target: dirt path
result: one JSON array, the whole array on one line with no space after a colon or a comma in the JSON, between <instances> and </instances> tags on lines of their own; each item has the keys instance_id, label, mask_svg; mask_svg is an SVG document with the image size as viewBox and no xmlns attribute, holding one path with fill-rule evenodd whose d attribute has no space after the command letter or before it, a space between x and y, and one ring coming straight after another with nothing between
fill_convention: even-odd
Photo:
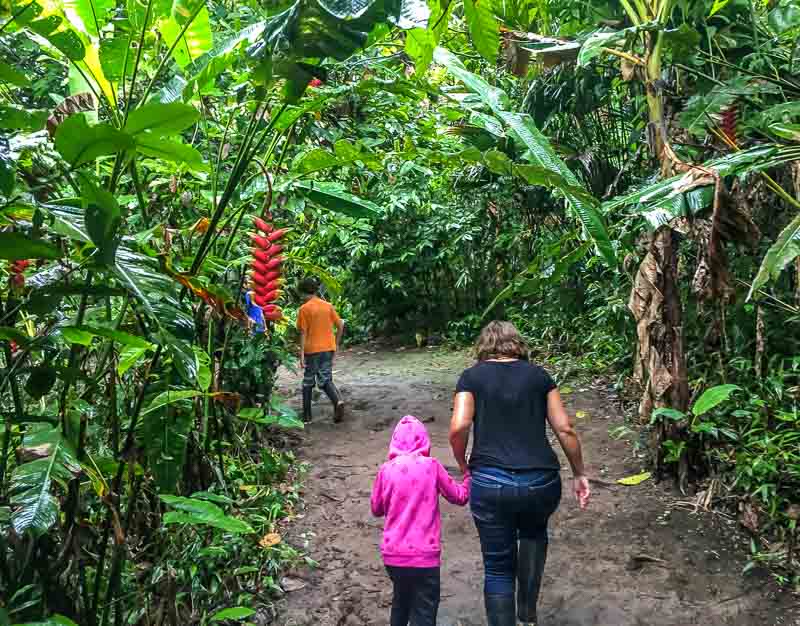
<instances>
[{"instance_id":1,"label":"dirt path","mask_svg":"<svg viewBox=\"0 0 800 626\"><path fill-rule=\"evenodd\" d=\"M590 474L608 484L596 484L590 510L582 514L567 493L552 523L551 545L540 608L541 626L722 626L800 626L796 597L776 593L768 577L759 574L742 577L743 555L734 545L736 522L678 506L665 487L648 481L634 488L615 485L615 479L642 471L627 442L609 438L608 429L622 422L617 404L602 390L575 383L565 396L569 410L582 416L578 421ZM284 626L387 625L390 588L378 551L382 521L369 516L369 498L372 480L387 451L388 443L395 421L408 412L426 421L433 443L432 454L452 469L447 433L453 383L467 362L464 354L435 350L381 350L364 347L353 349L336 358L335 377L349 404L349 415L342 425L332 425L329 404L321 398L299 456L311 465L306 486L306 509L289 533L289 541L307 551L320 567L293 573L307 582L304 589L287 594L277 624ZM439 624L469 626L485 625L482 603L482 569L478 542L469 511L443 502L443 551L442 599ZM283 372L278 385L295 398L299 377Z\"/></svg>"}]
</instances>

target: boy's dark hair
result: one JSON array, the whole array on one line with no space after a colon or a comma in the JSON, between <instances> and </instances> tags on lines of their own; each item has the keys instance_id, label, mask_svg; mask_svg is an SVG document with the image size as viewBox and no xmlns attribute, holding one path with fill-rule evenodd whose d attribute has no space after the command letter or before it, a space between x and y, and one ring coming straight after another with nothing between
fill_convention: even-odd
<instances>
[{"instance_id":1,"label":"boy's dark hair","mask_svg":"<svg viewBox=\"0 0 800 626\"><path fill-rule=\"evenodd\" d=\"M308 277L302 280L299 285L299 289L302 294L307 295L316 295L319 289L319 285L316 279Z\"/></svg>"}]
</instances>

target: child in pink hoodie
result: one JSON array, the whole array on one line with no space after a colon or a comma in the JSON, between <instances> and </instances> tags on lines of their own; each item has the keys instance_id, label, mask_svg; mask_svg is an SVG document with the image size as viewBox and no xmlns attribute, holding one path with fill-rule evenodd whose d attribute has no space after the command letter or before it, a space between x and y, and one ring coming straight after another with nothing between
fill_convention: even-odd
<instances>
[{"instance_id":1,"label":"child in pink hoodie","mask_svg":"<svg viewBox=\"0 0 800 626\"><path fill-rule=\"evenodd\" d=\"M440 596L440 532L441 524L438 499L439 493L451 503L464 506L469 498L470 477L466 475L461 485L451 478L439 461L430 457L430 440L424 425L415 417L407 415L400 420L393 433L387 462L383 464L374 483L371 500L372 514L386 517L381 548L383 559L394 588L390 626L406 626L410 623L414 626L435 626Z\"/></svg>"}]
</instances>

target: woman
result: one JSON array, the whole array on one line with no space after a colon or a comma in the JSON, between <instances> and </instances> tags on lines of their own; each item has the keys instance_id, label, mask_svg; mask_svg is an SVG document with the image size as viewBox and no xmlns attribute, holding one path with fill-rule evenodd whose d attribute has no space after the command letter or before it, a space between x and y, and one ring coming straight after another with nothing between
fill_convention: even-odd
<instances>
[{"instance_id":1,"label":"woman","mask_svg":"<svg viewBox=\"0 0 800 626\"><path fill-rule=\"evenodd\" d=\"M484 596L489 626L515 626L517 616L523 624L537 624L536 608L547 551L549 518L558 506L561 496L560 464L546 437L545 420L550 423L572 467L574 492L582 509L586 508L590 495L589 482L585 475L579 439L564 408L555 383L543 369L528 362L528 348L516 328L509 322L493 321L484 328L476 344L477 364L465 370L458 381L450 432L451 448L462 471L467 469L466 452L470 429L474 422L475 436L469 466L472 478L471 508L480 539L485 571ZM518 594L515 601L515 579L518 583Z\"/></svg>"}]
</instances>

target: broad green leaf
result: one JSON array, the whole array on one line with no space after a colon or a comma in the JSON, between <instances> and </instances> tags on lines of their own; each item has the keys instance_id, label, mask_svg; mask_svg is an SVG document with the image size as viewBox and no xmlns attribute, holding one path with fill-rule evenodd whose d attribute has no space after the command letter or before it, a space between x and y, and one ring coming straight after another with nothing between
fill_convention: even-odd
<instances>
[{"instance_id":1,"label":"broad green leaf","mask_svg":"<svg viewBox=\"0 0 800 626\"><path fill-rule=\"evenodd\" d=\"M314 148L309 151L298 155L294 160L292 164L291 171L300 174L307 174L337 166L339 163L339 158L327 150L320 148Z\"/></svg>"},{"instance_id":2,"label":"broad green leaf","mask_svg":"<svg viewBox=\"0 0 800 626\"><path fill-rule=\"evenodd\" d=\"M181 37L181 33L186 22L195 12L191 11L180 23L176 16L184 16L184 12L174 13L169 19L161 20L158 27L167 45L172 46L176 44L172 53L173 57L180 67L184 68L213 49L213 40L209 17L208 9L203 7ZM196 7L196 2L191 6Z\"/></svg>"},{"instance_id":3,"label":"broad green leaf","mask_svg":"<svg viewBox=\"0 0 800 626\"><path fill-rule=\"evenodd\" d=\"M4 61L0 60L0 81L18 87L29 87L31 83L29 79L22 73L12 66Z\"/></svg>"},{"instance_id":4,"label":"broad green leaf","mask_svg":"<svg viewBox=\"0 0 800 626\"><path fill-rule=\"evenodd\" d=\"M139 348L131 346L125 346L120 353L118 361L117 371L120 376L122 376L141 359L142 359L148 350L145 348Z\"/></svg>"},{"instance_id":5,"label":"broad green leaf","mask_svg":"<svg viewBox=\"0 0 800 626\"><path fill-rule=\"evenodd\" d=\"M415 62L415 72L419 77L425 74L433 58L433 52L437 44L435 36L432 31L425 29L418 28L409 31L406 35L405 50L409 57Z\"/></svg>"},{"instance_id":6,"label":"broad green leaf","mask_svg":"<svg viewBox=\"0 0 800 626\"><path fill-rule=\"evenodd\" d=\"M647 480L651 477L651 472L644 472L639 474L627 477L617 480L617 483L622 485L629 486L634 486L638 485Z\"/></svg>"},{"instance_id":7,"label":"broad green leaf","mask_svg":"<svg viewBox=\"0 0 800 626\"><path fill-rule=\"evenodd\" d=\"M146 415L155 411L163 407L180 401L197 397L204 395L203 392L195 390L177 390L173 391L166 391L161 393L153 399L146 409L141 414Z\"/></svg>"},{"instance_id":8,"label":"broad green leaf","mask_svg":"<svg viewBox=\"0 0 800 626\"><path fill-rule=\"evenodd\" d=\"M625 37L630 29L618 31L607 31L595 32L584 42L578 55L578 62L579 66L586 66L591 61L603 53L603 48L607 48Z\"/></svg>"},{"instance_id":9,"label":"broad green leaf","mask_svg":"<svg viewBox=\"0 0 800 626\"><path fill-rule=\"evenodd\" d=\"M0 232L0 259L12 261L31 259L57 259L61 257L61 251L54 245L46 241L38 239L33 239L19 232Z\"/></svg>"},{"instance_id":10,"label":"broad green leaf","mask_svg":"<svg viewBox=\"0 0 800 626\"><path fill-rule=\"evenodd\" d=\"M0 340L13 341L21 347L27 346L30 342L32 338L25 334L13 328L4 326L0 326Z\"/></svg>"},{"instance_id":11,"label":"broad green leaf","mask_svg":"<svg viewBox=\"0 0 800 626\"><path fill-rule=\"evenodd\" d=\"M491 172L500 175L509 175L512 171L512 164L508 156L502 152L494 149L486 152L483 156L484 162Z\"/></svg>"},{"instance_id":12,"label":"broad green leaf","mask_svg":"<svg viewBox=\"0 0 800 626\"><path fill-rule=\"evenodd\" d=\"M44 110L29 109L12 104L0 104L0 130L31 132L35 132L44 129L49 113Z\"/></svg>"},{"instance_id":13,"label":"broad green leaf","mask_svg":"<svg viewBox=\"0 0 800 626\"><path fill-rule=\"evenodd\" d=\"M469 32L476 50L492 64L496 61L500 46L499 29L499 24L493 13L491 0L463 0L464 14Z\"/></svg>"},{"instance_id":14,"label":"broad green leaf","mask_svg":"<svg viewBox=\"0 0 800 626\"><path fill-rule=\"evenodd\" d=\"M731 0L714 0L713 5L707 17L711 17L723 9L729 4Z\"/></svg>"},{"instance_id":15,"label":"broad green leaf","mask_svg":"<svg viewBox=\"0 0 800 626\"><path fill-rule=\"evenodd\" d=\"M72 25L82 32L92 37L98 37L102 29L108 22L110 13L115 5L115 0L60 0L66 15L70 20Z\"/></svg>"},{"instance_id":16,"label":"broad green leaf","mask_svg":"<svg viewBox=\"0 0 800 626\"><path fill-rule=\"evenodd\" d=\"M765 256L748 294L748 301L771 280L775 280L786 267L800 255L800 213L779 234L774 244L770 247Z\"/></svg>"},{"instance_id":17,"label":"broad green leaf","mask_svg":"<svg viewBox=\"0 0 800 626\"><path fill-rule=\"evenodd\" d=\"M160 159L182 165L193 171L208 171L208 166L203 160L201 153L191 145L159 137L152 137L147 134L142 134L136 137L136 150L146 156Z\"/></svg>"},{"instance_id":18,"label":"broad green leaf","mask_svg":"<svg viewBox=\"0 0 800 626\"><path fill-rule=\"evenodd\" d=\"M205 351L200 348L195 346L194 349L196 359L197 377L197 384L201 391L207 392L211 385L212 380L211 369L211 361L209 356Z\"/></svg>"},{"instance_id":19,"label":"broad green leaf","mask_svg":"<svg viewBox=\"0 0 800 626\"><path fill-rule=\"evenodd\" d=\"M0 151L0 193L8 197L12 195L16 184L16 162L11 158L9 154L4 154Z\"/></svg>"},{"instance_id":20,"label":"broad green leaf","mask_svg":"<svg viewBox=\"0 0 800 626\"><path fill-rule=\"evenodd\" d=\"M692 407L692 413L698 417L706 413L728 399L732 393L741 389L738 385L726 384L713 387L706 390L698 399Z\"/></svg>"},{"instance_id":21,"label":"broad green leaf","mask_svg":"<svg viewBox=\"0 0 800 626\"><path fill-rule=\"evenodd\" d=\"M294 185L303 190L311 201L332 211L344 214L354 218L368 218L373 217L381 210L378 206L371 202L347 192L341 184L332 182L298 181Z\"/></svg>"},{"instance_id":22,"label":"broad green leaf","mask_svg":"<svg viewBox=\"0 0 800 626\"><path fill-rule=\"evenodd\" d=\"M90 126L87 122L85 114L79 113L69 117L58 126L55 136L55 147L65 160L74 167L91 162L101 156L114 154L133 148L134 144L133 138L109 125L104 123Z\"/></svg>"},{"instance_id":23,"label":"broad green leaf","mask_svg":"<svg viewBox=\"0 0 800 626\"><path fill-rule=\"evenodd\" d=\"M33 459L16 466L12 474L9 487L10 501L12 511L11 524L15 532L21 536L27 533L38 536L47 532L57 521L59 502L51 493L51 487L54 482L65 488L69 481L80 474L80 465L69 443L63 439L59 429L52 428L29 430L25 435L19 450L21 457Z\"/></svg>"},{"instance_id":24,"label":"broad green leaf","mask_svg":"<svg viewBox=\"0 0 800 626\"><path fill-rule=\"evenodd\" d=\"M225 531L240 534L249 534L255 531L242 520L226 515L221 508L211 502L203 500L178 496L160 495L160 500L177 511L166 513L163 519L165 524L176 523L183 523L193 525L206 525L219 528Z\"/></svg>"},{"instance_id":25,"label":"broad green leaf","mask_svg":"<svg viewBox=\"0 0 800 626\"><path fill-rule=\"evenodd\" d=\"M683 412L670 408L658 408L652 412L650 423L653 424L660 418L664 418L671 421L679 421L683 420L687 417Z\"/></svg>"},{"instance_id":26,"label":"broad green leaf","mask_svg":"<svg viewBox=\"0 0 800 626\"><path fill-rule=\"evenodd\" d=\"M342 290L342 285L329 271L312 262L307 259L295 256L290 253L286 256L291 262L305 273L318 277L329 293L336 296L340 295Z\"/></svg>"},{"instance_id":27,"label":"broad green leaf","mask_svg":"<svg viewBox=\"0 0 800 626\"><path fill-rule=\"evenodd\" d=\"M178 134L192 126L199 119L199 111L192 106L179 102L175 102L166 104L158 102L150 102L132 111L123 130L134 137L146 131L154 136L164 136Z\"/></svg>"},{"instance_id":28,"label":"broad green leaf","mask_svg":"<svg viewBox=\"0 0 800 626\"><path fill-rule=\"evenodd\" d=\"M556 186L563 193L576 216L581 222L587 235L594 241L598 252L609 265L616 265L616 256L596 201L586 192L577 193L576 188L582 190L582 186L567 165L558 157L547 139L538 129L530 116L526 114L508 112L509 101L507 96L502 90L492 87L481 78L466 70L462 62L449 51L439 47L433 52L436 62L442 64L480 98L510 129L512 137L528 149L529 160L535 165L548 170L567 184Z\"/></svg>"},{"instance_id":29,"label":"broad green leaf","mask_svg":"<svg viewBox=\"0 0 800 626\"><path fill-rule=\"evenodd\" d=\"M72 326L68 326L61 329L61 334L64 340L71 344L76 344L86 346L90 346L94 337L94 334L88 331Z\"/></svg>"},{"instance_id":30,"label":"broad green leaf","mask_svg":"<svg viewBox=\"0 0 800 626\"><path fill-rule=\"evenodd\" d=\"M55 614L50 616L43 621L31 622L27 622L24 624L17 624L13 626L79 626L73 620L61 615ZM0 621L0 625L4 622Z\"/></svg>"},{"instance_id":31,"label":"broad green leaf","mask_svg":"<svg viewBox=\"0 0 800 626\"><path fill-rule=\"evenodd\" d=\"M444 66L459 80L475 93L496 113L500 111L508 111L510 107L510 102L506 93L500 89L493 87L482 78L466 69L462 62L450 51L442 47L437 47L434 52L434 62Z\"/></svg>"},{"instance_id":32,"label":"broad green leaf","mask_svg":"<svg viewBox=\"0 0 800 626\"><path fill-rule=\"evenodd\" d=\"M114 83L120 82L123 78L123 72L125 78L131 78L135 62L135 52L131 46L131 41L130 36L124 33L118 33L112 38L105 38L100 42L99 55L99 59L101 67L106 78L110 81Z\"/></svg>"},{"instance_id":33,"label":"broad green leaf","mask_svg":"<svg viewBox=\"0 0 800 626\"><path fill-rule=\"evenodd\" d=\"M48 365L43 364L33 368L25 384L25 390L28 395L37 400L48 394L52 389L57 379L57 373L55 369Z\"/></svg>"},{"instance_id":34,"label":"broad green leaf","mask_svg":"<svg viewBox=\"0 0 800 626\"><path fill-rule=\"evenodd\" d=\"M86 325L79 326L67 326L61 328L62 335L66 337L68 341L85 345L91 345L91 340L95 337L102 337L120 343L121 345L145 351L154 349L153 344L137 336L118 330L98 326Z\"/></svg>"},{"instance_id":35,"label":"broad green leaf","mask_svg":"<svg viewBox=\"0 0 800 626\"><path fill-rule=\"evenodd\" d=\"M255 610L241 606L239 607L235 607L224 609L215 613L209 618L210 622L216 622L228 620L242 620L255 614Z\"/></svg>"},{"instance_id":36,"label":"broad green leaf","mask_svg":"<svg viewBox=\"0 0 800 626\"><path fill-rule=\"evenodd\" d=\"M69 59L76 62L81 61L86 57L86 48L83 42L76 32L71 30L66 30L54 33L46 37L51 44L65 55Z\"/></svg>"},{"instance_id":37,"label":"broad green leaf","mask_svg":"<svg viewBox=\"0 0 800 626\"><path fill-rule=\"evenodd\" d=\"M153 400L147 412L143 414L137 433L138 445L144 450L148 465L155 478L156 483L161 493L175 492L183 470L189 434L194 423L194 412L185 407L164 408L173 404L176 395L184 395L183 400L188 400L186 391L196 394L200 392L190 390L172 391L167 399L164 392Z\"/></svg>"},{"instance_id":38,"label":"broad green leaf","mask_svg":"<svg viewBox=\"0 0 800 626\"><path fill-rule=\"evenodd\" d=\"M586 233L593 241L600 256L611 266L616 266L616 256L602 216L599 210L597 201L583 189L576 177L563 161L558 157L547 139L536 127L529 115L502 113L499 117L510 127L512 136L528 148L531 161L538 166L544 168L561 177L567 184L555 186L564 194L570 207L583 226Z\"/></svg>"},{"instance_id":39,"label":"broad green leaf","mask_svg":"<svg viewBox=\"0 0 800 626\"><path fill-rule=\"evenodd\" d=\"M82 195L82 201L85 205L85 223L86 229L92 241L98 249L102 261L109 265L113 265L119 241L118 232L122 220L120 208L113 194L100 187L87 175L81 173L78 178Z\"/></svg>"},{"instance_id":40,"label":"broad green leaf","mask_svg":"<svg viewBox=\"0 0 800 626\"><path fill-rule=\"evenodd\" d=\"M776 123L769 126L770 131L777 136L796 142L800 142L800 124L786 124Z\"/></svg>"},{"instance_id":41,"label":"broad green leaf","mask_svg":"<svg viewBox=\"0 0 800 626\"><path fill-rule=\"evenodd\" d=\"M800 5L793 0L785 0L768 13L768 22L771 28L780 35L788 33L800 28Z\"/></svg>"}]
</instances>

